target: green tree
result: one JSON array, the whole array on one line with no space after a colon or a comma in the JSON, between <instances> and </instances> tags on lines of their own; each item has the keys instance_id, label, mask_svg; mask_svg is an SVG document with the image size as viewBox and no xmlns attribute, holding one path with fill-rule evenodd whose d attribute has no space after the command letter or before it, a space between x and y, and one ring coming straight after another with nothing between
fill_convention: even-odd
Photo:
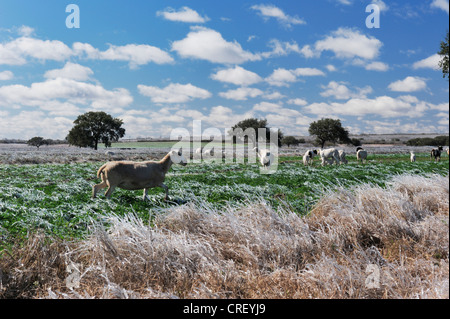
<instances>
[{"instance_id":1,"label":"green tree","mask_svg":"<svg viewBox=\"0 0 450 319\"><path fill-rule=\"evenodd\" d=\"M445 78L445 77L449 78L449 33L447 30L447 34L445 40L446 41L441 41L440 45L441 49L438 53L441 57L441 59L438 64L441 69L443 73L443 77Z\"/></svg>"},{"instance_id":2,"label":"green tree","mask_svg":"<svg viewBox=\"0 0 450 319\"><path fill-rule=\"evenodd\" d=\"M298 145L300 142L301 141L293 136L285 136L281 141L281 142L283 145L287 145L289 148L292 145Z\"/></svg>"},{"instance_id":3,"label":"green tree","mask_svg":"<svg viewBox=\"0 0 450 319\"><path fill-rule=\"evenodd\" d=\"M274 135L275 132L269 127L266 119L259 120L255 118L250 118L239 122L235 125L232 128L228 133L228 134L233 136L233 141L235 144L237 139L242 140L247 143L251 140L254 146L256 143L264 138L268 142L273 142L271 135ZM277 144L281 147L281 141L283 137L283 133L278 128ZM263 131L266 136L260 136L261 131Z\"/></svg>"},{"instance_id":4,"label":"green tree","mask_svg":"<svg viewBox=\"0 0 450 319\"><path fill-rule=\"evenodd\" d=\"M38 148L38 149L43 145L47 145L49 144L48 140L47 140L42 137L33 137L27 141L27 144L30 146L34 146Z\"/></svg>"},{"instance_id":5,"label":"green tree","mask_svg":"<svg viewBox=\"0 0 450 319\"><path fill-rule=\"evenodd\" d=\"M350 144L352 142L349 138L349 132L343 128L339 119L322 118L322 119L314 122L310 124L309 130L309 134L316 137L316 142L322 149L327 141L334 143L338 142Z\"/></svg>"},{"instance_id":6,"label":"green tree","mask_svg":"<svg viewBox=\"0 0 450 319\"><path fill-rule=\"evenodd\" d=\"M81 115L74 121L75 126L70 130L68 135L66 138L69 144L81 147L90 147L97 150L99 142L104 143L106 147L111 146L111 142L116 141L125 135L125 129L122 127L123 121L117 118L114 118L110 115L104 112L88 112Z\"/></svg>"}]
</instances>

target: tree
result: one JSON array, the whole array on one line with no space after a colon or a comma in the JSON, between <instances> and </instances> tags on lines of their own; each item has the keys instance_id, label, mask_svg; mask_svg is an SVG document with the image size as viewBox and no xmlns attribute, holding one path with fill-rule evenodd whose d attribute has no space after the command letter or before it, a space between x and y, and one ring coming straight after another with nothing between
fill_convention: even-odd
<instances>
[{"instance_id":1,"label":"tree","mask_svg":"<svg viewBox=\"0 0 450 319\"><path fill-rule=\"evenodd\" d=\"M281 141L281 142L283 145L287 145L289 148L292 145L298 145L300 142L301 141L293 136L285 136Z\"/></svg>"},{"instance_id":2,"label":"tree","mask_svg":"<svg viewBox=\"0 0 450 319\"><path fill-rule=\"evenodd\" d=\"M106 147L111 146L111 142L117 140L125 135L125 129L121 127L124 122L118 118L114 118L110 115L104 112L88 112L81 115L74 121L75 126L70 130L68 135L66 138L69 144L81 147L90 147L97 150L99 142L104 143Z\"/></svg>"},{"instance_id":3,"label":"tree","mask_svg":"<svg viewBox=\"0 0 450 319\"><path fill-rule=\"evenodd\" d=\"M441 57L442 58L439 62L438 64L441 69L443 73L443 77L445 78L445 77L449 78L449 33L447 30L447 34L445 40L446 41L441 41L440 45L441 49L438 53Z\"/></svg>"},{"instance_id":4,"label":"tree","mask_svg":"<svg viewBox=\"0 0 450 319\"><path fill-rule=\"evenodd\" d=\"M47 145L49 144L48 140L47 140L42 137L33 137L27 141L27 144L30 146L35 146L39 149L40 146L43 145Z\"/></svg>"},{"instance_id":5,"label":"tree","mask_svg":"<svg viewBox=\"0 0 450 319\"><path fill-rule=\"evenodd\" d=\"M235 125L232 128L228 133L228 134L233 136L233 141L235 144L237 139L244 140L245 143L248 143L250 139L255 147L257 142L265 138L266 142L272 141L271 135L275 133L268 125L267 120L263 119L259 120L255 118L250 118L239 122ZM278 129L278 136L277 145L281 147L281 141L283 137L283 133ZM265 136L260 136L261 131L265 133Z\"/></svg>"},{"instance_id":6,"label":"tree","mask_svg":"<svg viewBox=\"0 0 450 319\"><path fill-rule=\"evenodd\" d=\"M327 141L334 143L339 142L348 144L352 142L351 141L348 136L349 132L343 128L339 119L322 118L322 119L317 121L310 124L309 130L309 134L316 137L316 143L320 145L322 149Z\"/></svg>"}]
</instances>

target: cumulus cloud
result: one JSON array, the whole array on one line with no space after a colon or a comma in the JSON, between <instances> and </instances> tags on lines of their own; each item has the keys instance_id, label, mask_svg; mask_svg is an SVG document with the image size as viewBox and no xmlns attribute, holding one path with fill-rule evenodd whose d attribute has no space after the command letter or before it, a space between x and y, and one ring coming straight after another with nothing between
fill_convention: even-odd
<instances>
[{"instance_id":1,"label":"cumulus cloud","mask_svg":"<svg viewBox=\"0 0 450 319\"><path fill-rule=\"evenodd\" d=\"M432 104L419 100L415 97L407 95L394 98L387 96L380 96L373 99L367 98L352 98L346 102L340 103L336 102L332 103L313 103L303 108L306 111L320 116L337 115L362 116L371 114L380 116L385 118L392 117L404 117L406 116L411 118L423 116L424 112L428 110L432 107Z\"/></svg>"},{"instance_id":2,"label":"cumulus cloud","mask_svg":"<svg viewBox=\"0 0 450 319\"><path fill-rule=\"evenodd\" d=\"M345 82L330 81L327 86L321 86L325 90L319 94L324 97L333 97L337 99L361 98L366 98L368 93L369 94L373 92L372 87L368 86L361 88L357 88L353 91L347 87Z\"/></svg>"},{"instance_id":3,"label":"cumulus cloud","mask_svg":"<svg viewBox=\"0 0 450 319\"><path fill-rule=\"evenodd\" d=\"M444 11L448 14L449 14L449 1L447 0L433 0L430 7L440 9Z\"/></svg>"},{"instance_id":4,"label":"cumulus cloud","mask_svg":"<svg viewBox=\"0 0 450 319\"><path fill-rule=\"evenodd\" d=\"M318 69L314 68L299 68L290 70L282 68L277 68L279 69L274 70L270 76L265 79L270 85L277 86L289 86L289 84L297 81L299 76L324 76L325 74L324 72Z\"/></svg>"},{"instance_id":5,"label":"cumulus cloud","mask_svg":"<svg viewBox=\"0 0 450 319\"><path fill-rule=\"evenodd\" d=\"M226 99L239 100L241 101L246 100L250 97L250 98L254 98L263 95L263 91L259 90L261 89L242 87L234 90L230 90L226 92L221 92L220 91L219 96L226 98Z\"/></svg>"},{"instance_id":6,"label":"cumulus cloud","mask_svg":"<svg viewBox=\"0 0 450 319\"><path fill-rule=\"evenodd\" d=\"M289 28L293 25L297 25L306 24L304 20L295 16L290 16L286 14L279 8L273 5L266 5L263 4L259 5L255 5L250 8L254 10L265 19L274 18L282 25Z\"/></svg>"},{"instance_id":7,"label":"cumulus cloud","mask_svg":"<svg viewBox=\"0 0 450 319\"><path fill-rule=\"evenodd\" d=\"M93 75L93 71L89 68L72 62L67 62L62 69L55 69L47 71L44 75L45 78L50 79L54 79L60 77L80 81L84 81L89 80L91 75Z\"/></svg>"},{"instance_id":8,"label":"cumulus cloud","mask_svg":"<svg viewBox=\"0 0 450 319\"><path fill-rule=\"evenodd\" d=\"M235 66L237 67L221 70L211 76L212 79L223 82L235 84L235 85L246 86L254 84L262 81L262 78L257 74L253 72L247 70L239 66Z\"/></svg>"},{"instance_id":9,"label":"cumulus cloud","mask_svg":"<svg viewBox=\"0 0 450 319\"><path fill-rule=\"evenodd\" d=\"M244 50L238 42L230 42L225 40L220 33L214 30L203 27L191 27L191 30L185 38L181 40L172 42L172 51L176 51L181 57L186 58L199 59L208 61L213 63L232 64L240 64L247 61L252 61L261 60L260 56Z\"/></svg>"},{"instance_id":10,"label":"cumulus cloud","mask_svg":"<svg viewBox=\"0 0 450 319\"><path fill-rule=\"evenodd\" d=\"M180 9L181 10L176 11L175 9L171 8L167 8L163 11L159 11L157 12L157 16L162 16L166 20L182 22L189 23L204 23L210 20L207 16L202 17L201 15L200 15L194 10L186 6L185 6Z\"/></svg>"},{"instance_id":11,"label":"cumulus cloud","mask_svg":"<svg viewBox=\"0 0 450 319\"><path fill-rule=\"evenodd\" d=\"M439 70L439 66L438 64L441 59L440 55L436 53L436 54L433 55L429 57L418 61L413 64L413 69L429 68L435 70Z\"/></svg>"},{"instance_id":12,"label":"cumulus cloud","mask_svg":"<svg viewBox=\"0 0 450 319\"><path fill-rule=\"evenodd\" d=\"M91 44L77 42L73 44L74 54L91 59L115 61L124 61L129 63L129 67L133 69L151 62L158 64L163 64L172 63L174 60L168 53L156 47L142 44L129 44L122 46L111 45L107 50L101 51L93 47Z\"/></svg>"},{"instance_id":13,"label":"cumulus cloud","mask_svg":"<svg viewBox=\"0 0 450 319\"><path fill-rule=\"evenodd\" d=\"M413 92L422 90L426 89L427 85L424 79L419 77L408 76L405 79L396 81L389 84L388 88L392 91L401 92Z\"/></svg>"},{"instance_id":14,"label":"cumulus cloud","mask_svg":"<svg viewBox=\"0 0 450 319\"><path fill-rule=\"evenodd\" d=\"M4 81L12 79L14 76L13 72L9 71L4 71L0 72L0 81Z\"/></svg>"},{"instance_id":15,"label":"cumulus cloud","mask_svg":"<svg viewBox=\"0 0 450 319\"><path fill-rule=\"evenodd\" d=\"M133 99L128 90L123 88L119 88L112 90L107 90L100 85L76 81L72 79L59 77L55 79L50 79L44 82L31 83L31 86L17 85L0 86L0 106L19 108L25 106L38 107L43 109L50 104L54 106L65 102L69 102L73 105L80 105L89 106L95 109L102 109L106 111L117 112L132 103Z\"/></svg>"},{"instance_id":16,"label":"cumulus cloud","mask_svg":"<svg viewBox=\"0 0 450 319\"><path fill-rule=\"evenodd\" d=\"M356 30L348 28L339 28L338 30L334 31L328 36L325 39L317 41L314 46L315 50L320 53L324 51L331 51L339 58L360 58L368 60L372 60L378 56L382 43L381 41L373 37L367 36Z\"/></svg>"},{"instance_id":17,"label":"cumulus cloud","mask_svg":"<svg viewBox=\"0 0 450 319\"><path fill-rule=\"evenodd\" d=\"M72 55L72 50L67 45L60 41L54 40L42 40L33 38L26 36L24 36L5 43L0 43L0 64L13 65L22 65L26 64L28 57L42 61L50 60L57 61L64 61Z\"/></svg>"},{"instance_id":18,"label":"cumulus cloud","mask_svg":"<svg viewBox=\"0 0 450 319\"><path fill-rule=\"evenodd\" d=\"M194 99L206 99L212 96L210 92L204 89L195 86L191 84L183 84L173 83L163 88L156 87L154 86L138 85L138 89L140 94L151 98L152 102L157 103L184 103L190 101Z\"/></svg>"}]
</instances>

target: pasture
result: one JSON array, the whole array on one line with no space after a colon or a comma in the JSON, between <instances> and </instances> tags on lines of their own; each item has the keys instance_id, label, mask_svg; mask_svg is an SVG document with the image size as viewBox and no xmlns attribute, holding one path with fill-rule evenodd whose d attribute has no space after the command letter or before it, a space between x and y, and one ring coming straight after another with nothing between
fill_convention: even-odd
<instances>
[{"instance_id":1,"label":"pasture","mask_svg":"<svg viewBox=\"0 0 450 319\"><path fill-rule=\"evenodd\" d=\"M101 236L113 236L118 227L141 227L158 233L161 226L169 230L168 237L175 236L177 222L185 231L194 218L209 219L230 219L229 211L251 210L263 206L273 214L296 216L301 219L306 216L314 218L325 198L364 189L368 194L389 188L393 179L404 176L412 176L431 179L435 176L444 176L447 180L447 196L449 165L447 154L438 163L431 161L428 153L416 151L417 162L409 162L409 154L404 150L388 153L371 153L365 165L357 163L355 154L347 154L348 165L320 167L320 159L316 158L313 166L304 167L301 156L285 151L279 158L278 170L273 174L260 174L259 164L191 163L184 167L173 165L166 179L171 201L164 202L164 191L159 188L150 189L148 201L142 201L142 191L129 191L117 189L110 200L106 200L101 192L97 199L91 199L92 185L99 183L95 173L104 161L100 161L105 152L72 154L75 150L71 149L65 160L59 159L54 163L47 159L42 151L35 159L29 158L22 164L13 161L8 154L3 154L4 161L10 163L0 165L0 265L8 260L6 251L29 248L30 240L38 240L39 245L46 245L45 242L56 243L80 242L83 247L96 238L99 250L103 246ZM158 288L160 292L146 296L165 297L167 292L182 297L194 297L192 287L182 290L173 280L165 278L171 282ZM247 292L224 294L219 291L216 297L277 297L288 298L296 295L291 287L284 292L251 295ZM224 258L238 264L250 262L242 259L242 245L227 252L228 257ZM194 207L200 210L201 214L188 217L189 221L173 221L173 211L190 212ZM271 273L277 269L273 259L279 259L283 251L271 252L279 257L270 257L267 271ZM142 159L143 154L122 153L131 158ZM111 297L109 290L99 295L92 291L98 297ZM438 259L448 260L448 248ZM208 242L210 249L215 250L214 242ZM448 238L448 204L447 200L447 232ZM64 244L63 250L74 249ZM382 298L377 291L372 297ZM400 294L394 296L411 297L411 295ZM58 291L68 291L63 287L58 287ZM60 294L53 294L52 297L65 297ZM396 255L394 251L388 250L387 254ZM365 293L354 297L368 297ZM22 291L23 296L31 297L26 292ZM181 271L172 268L171 272ZM3 273L8 272L4 267Z\"/></svg>"}]
</instances>

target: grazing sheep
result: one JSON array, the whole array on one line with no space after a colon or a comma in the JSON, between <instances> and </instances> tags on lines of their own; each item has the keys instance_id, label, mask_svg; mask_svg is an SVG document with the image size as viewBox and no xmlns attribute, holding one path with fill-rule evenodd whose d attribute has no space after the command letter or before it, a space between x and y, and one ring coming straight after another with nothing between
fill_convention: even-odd
<instances>
[{"instance_id":1,"label":"grazing sheep","mask_svg":"<svg viewBox=\"0 0 450 319\"><path fill-rule=\"evenodd\" d=\"M331 164L329 165L333 164L333 161L336 161L337 166L340 162L339 155L338 149L337 151L335 148L329 148L331 149L320 150L319 153L322 161L321 165L325 167L326 163Z\"/></svg>"},{"instance_id":2,"label":"grazing sheep","mask_svg":"<svg viewBox=\"0 0 450 319\"><path fill-rule=\"evenodd\" d=\"M342 163L347 164L348 164L348 160L346 158L346 152L343 150L339 150L338 152L341 165Z\"/></svg>"},{"instance_id":3,"label":"grazing sheep","mask_svg":"<svg viewBox=\"0 0 450 319\"><path fill-rule=\"evenodd\" d=\"M206 155L212 157L210 156L214 156L214 148L210 148L212 149L204 149L203 151L203 155Z\"/></svg>"},{"instance_id":4,"label":"grazing sheep","mask_svg":"<svg viewBox=\"0 0 450 319\"><path fill-rule=\"evenodd\" d=\"M416 157L414 152L412 151L410 152L411 156L410 154L410 160L411 162L415 162L416 161Z\"/></svg>"},{"instance_id":5,"label":"grazing sheep","mask_svg":"<svg viewBox=\"0 0 450 319\"><path fill-rule=\"evenodd\" d=\"M437 149L432 149L430 154L430 158L433 158L434 156L434 160L437 162L439 162L441 157L441 152L443 151L443 147L439 145Z\"/></svg>"},{"instance_id":6,"label":"grazing sheep","mask_svg":"<svg viewBox=\"0 0 450 319\"><path fill-rule=\"evenodd\" d=\"M260 149L257 147L256 146L253 150L257 152L258 157L260 158L260 162L262 166L266 169L270 167L270 166L274 161L274 155L269 151L271 150L264 149Z\"/></svg>"},{"instance_id":7,"label":"grazing sheep","mask_svg":"<svg viewBox=\"0 0 450 319\"><path fill-rule=\"evenodd\" d=\"M101 189L108 187L105 195L108 200L116 187L128 190L135 190L144 189L143 199L145 200L147 196L149 188L158 187L164 188L165 192L165 200L168 200L168 188L164 183L165 176L173 163L180 164L184 166L188 163L180 151L171 150L161 161L151 161L138 162L126 161L115 161L109 162L100 167L97 173L97 177L102 177L102 183L93 186L92 198L96 197L97 192Z\"/></svg>"},{"instance_id":8,"label":"grazing sheep","mask_svg":"<svg viewBox=\"0 0 450 319\"><path fill-rule=\"evenodd\" d=\"M316 156L318 152L316 151L318 150L307 150L303 156L303 163L305 166L311 164L312 164L314 156Z\"/></svg>"},{"instance_id":9,"label":"grazing sheep","mask_svg":"<svg viewBox=\"0 0 450 319\"><path fill-rule=\"evenodd\" d=\"M360 161L361 159L361 163L362 163L367 160L367 155L368 155L367 151L362 148L363 147L357 147L356 152L357 157L357 161Z\"/></svg>"}]
</instances>

